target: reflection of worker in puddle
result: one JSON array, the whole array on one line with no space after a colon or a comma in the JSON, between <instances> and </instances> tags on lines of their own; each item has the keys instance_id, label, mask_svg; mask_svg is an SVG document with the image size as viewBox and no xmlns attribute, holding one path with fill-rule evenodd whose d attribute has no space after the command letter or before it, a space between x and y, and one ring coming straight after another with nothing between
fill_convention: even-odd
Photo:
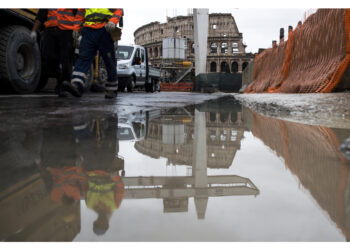
<instances>
[{"instance_id":1,"label":"reflection of worker in puddle","mask_svg":"<svg viewBox=\"0 0 350 250\"><path fill-rule=\"evenodd\" d=\"M93 226L93 230L95 234L100 235L104 234L108 230L109 226L109 220L113 212L114 211L119 208L124 194L124 185L122 182L118 173L114 176L103 170L95 170L87 172L88 184L86 198L85 198L87 207L93 210L98 214L98 218L94 221Z\"/></svg>"},{"instance_id":2,"label":"reflection of worker in puddle","mask_svg":"<svg viewBox=\"0 0 350 250\"><path fill-rule=\"evenodd\" d=\"M43 142L41 152L41 166L40 170L41 176L50 195L51 200L61 205L60 211L62 218L66 225L71 224L73 227L79 218L78 209L82 195L81 188L86 179L85 175L81 166L81 160L77 150L77 146L75 132L71 123L67 123L49 127L43 129Z\"/></svg>"},{"instance_id":3,"label":"reflection of worker in puddle","mask_svg":"<svg viewBox=\"0 0 350 250\"><path fill-rule=\"evenodd\" d=\"M75 201L80 200L81 196L81 184L86 181L86 178L81 167L73 166L74 167L53 168L49 168L49 170L53 179L53 184L50 195L52 200L60 203L64 200L67 201L67 199Z\"/></svg>"},{"instance_id":4,"label":"reflection of worker in puddle","mask_svg":"<svg viewBox=\"0 0 350 250\"><path fill-rule=\"evenodd\" d=\"M119 175L119 171L124 172L124 160L116 156L119 150L119 144L117 140L117 117L110 117L93 119L78 125L75 128L79 142L79 150L83 160L83 168L87 178L86 184L84 187L85 199L87 207L93 210L98 214L98 218L93 222L93 230L95 234L100 235L104 234L109 229L109 220L113 212L120 206L124 193L124 186Z\"/></svg>"}]
</instances>

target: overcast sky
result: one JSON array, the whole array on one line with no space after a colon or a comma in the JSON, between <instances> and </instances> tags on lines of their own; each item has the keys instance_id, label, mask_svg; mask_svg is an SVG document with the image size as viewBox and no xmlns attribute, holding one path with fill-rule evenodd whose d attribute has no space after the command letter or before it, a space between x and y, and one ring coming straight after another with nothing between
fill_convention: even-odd
<instances>
[{"instance_id":1,"label":"overcast sky","mask_svg":"<svg viewBox=\"0 0 350 250\"><path fill-rule=\"evenodd\" d=\"M209 13L232 13L236 21L239 31L243 33L243 41L247 45L246 52L255 52L260 48L271 47L271 41L279 39L279 30L281 27L285 28L285 35L287 35L287 29L289 25L295 26L299 20L304 21L304 15L305 11L316 10L316 8L330 8L349 7L350 1L338 0L295 0L291 1L271 0L249 0L243 1L209 0L194 1L182 0L169 1L159 0L139 0L125 1L105 0L101 1L71 0L50 1L34 0L30 1L20 0L15 1L2 1L0 7L5 8L55 8L59 7L70 8L84 8L119 7L124 8L125 12L124 26L122 42L129 43L134 43L133 33L139 27L150 22L157 21L162 23L166 22L166 15L170 16L179 15L187 15L188 8L209 8ZM218 6L225 6L226 8L217 9Z\"/></svg>"},{"instance_id":2,"label":"overcast sky","mask_svg":"<svg viewBox=\"0 0 350 250\"><path fill-rule=\"evenodd\" d=\"M279 31L282 26L285 30L285 35L287 35L287 30L289 25L295 27L298 21L300 20L304 21L304 13L307 12L314 11L314 9L297 8L265 9L237 8L238 9L230 8L221 9L213 8L209 8L209 13L231 13L235 19L239 32L243 33L243 42L247 45L246 52L257 52L259 48L264 48L271 47L272 40L279 40ZM121 43L134 43L134 38L133 34L136 29L143 25L151 22L158 21L162 23L166 22L166 16L183 15L187 15L188 9L184 8L148 8L145 14L145 9L137 8L125 8L124 25L122 39Z\"/></svg>"}]
</instances>

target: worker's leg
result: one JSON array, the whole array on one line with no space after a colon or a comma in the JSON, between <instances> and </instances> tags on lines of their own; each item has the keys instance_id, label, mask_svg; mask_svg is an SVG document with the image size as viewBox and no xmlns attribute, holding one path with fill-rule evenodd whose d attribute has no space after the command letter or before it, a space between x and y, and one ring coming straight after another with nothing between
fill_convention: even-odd
<instances>
[{"instance_id":1,"label":"worker's leg","mask_svg":"<svg viewBox=\"0 0 350 250\"><path fill-rule=\"evenodd\" d=\"M60 63L62 66L61 77L62 81L70 81L71 79L73 64L73 52L74 54L73 46L73 42L72 31L68 30L61 30L60 33L61 33L59 42L60 48Z\"/></svg>"},{"instance_id":2,"label":"worker's leg","mask_svg":"<svg viewBox=\"0 0 350 250\"><path fill-rule=\"evenodd\" d=\"M85 82L86 77L91 64L97 51L97 45L99 37L98 30L87 28L83 28L82 33L82 39L79 48L79 56L74 68L71 81L69 84L64 84L65 89L72 94L77 97L81 97L83 93Z\"/></svg>"},{"instance_id":3,"label":"worker's leg","mask_svg":"<svg viewBox=\"0 0 350 250\"><path fill-rule=\"evenodd\" d=\"M57 33L56 37L58 45L59 59L59 63L61 66L60 70L59 68L59 73L57 81L56 92L60 97L66 97L67 95L63 88L63 84L62 84L64 81L69 82L71 78L73 63L73 44L72 31L68 30L58 30Z\"/></svg>"},{"instance_id":4,"label":"worker's leg","mask_svg":"<svg viewBox=\"0 0 350 250\"><path fill-rule=\"evenodd\" d=\"M59 55L58 53L59 49L58 45L59 45L56 38L56 30L53 28L48 28L43 32L41 40L41 49L42 67L41 72L42 70L42 77L46 78L48 77L52 77L54 76L57 80L58 82L59 70L59 61L58 59Z\"/></svg>"},{"instance_id":5,"label":"worker's leg","mask_svg":"<svg viewBox=\"0 0 350 250\"><path fill-rule=\"evenodd\" d=\"M112 98L116 97L116 95L118 87L117 79L116 62L114 43L109 33L103 29L103 33L101 35L99 46L99 50L105 64L108 76L107 83L105 84L106 94L106 98Z\"/></svg>"}]
</instances>

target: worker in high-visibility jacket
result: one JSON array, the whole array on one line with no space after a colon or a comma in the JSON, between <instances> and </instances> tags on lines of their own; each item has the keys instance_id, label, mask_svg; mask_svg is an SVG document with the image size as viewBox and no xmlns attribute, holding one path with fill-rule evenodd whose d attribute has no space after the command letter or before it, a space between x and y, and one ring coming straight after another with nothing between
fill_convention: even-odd
<instances>
[{"instance_id":1,"label":"worker in high-visibility jacket","mask_svg":"<svg viewBox=\"0 0 350 250\"><path fill-rule=\"evenodd\" d=\"M117 28L117 24L121 19L123 15L123 9L117 9L97 8L95 9L85 9L84 22L83 27L81 32L82 38L79 49L79 56L73 71L71 82L65 83L64 88L74 96L81 97L83 94L86 76L92 62L98 50L105 64L108 76L107 82L105 85L105 98L116 98L118 86L117 80L116 61L114 43L109 32ZM78 23L76 27L81 27Z\"/></svg>"},{"instance_id":2,"label":"worker in high-visibility jacket","mask_svg":"<svg viewBox=\"0 0 350 250\"><path fill-rule=\"evenodd\" d=\"M124 185L118 173L113 176L105 171L103 170L95 170L87 172L87 185L85 201L88 208L93 210L97 213L98 217L93 224L93 230L96 235L102 235L108 230L109 226L109 221L111 217L113 212L118 209L122 201L124 194Z\"/></svg>"},{"instance_id":3,"label":"worker in high-visibility jacket","mask_svg":"<svg viewBox=\"0 0 350 250\"><path fill-rule=\"evenodd\" d=\"M48 168L52 177L53 185L52 183L52 188L50 193L51 199L61 204L64 196L73 200L80 200L82 195L81 191L83 183L86 182L87 178L81 167L77 166L57 168L50 167Z\"/></svg>"},{"instance_id":4,"label":"worker in high-visibility jacket","mask_svg":"<svg viewBox=\"0 0 350 250\"><path fill-rule=\"evenodd\" d=\"M77 25L80 24L84 14L81 9L40 9L32 29L31 36L35 42L37 39L37 33L44 23L45 29L43 33L41 42L42 66L41 70L42 74L41 80L47 81L48 76L46 75L50 68L55 68L57 83L55 90L58 95L62 97L67 96L63 88L63 82L69 82L71 78L73 63L73 30L77 29ZM43 85L47 82L39 82Z\"/></svg>"}]
</instances>

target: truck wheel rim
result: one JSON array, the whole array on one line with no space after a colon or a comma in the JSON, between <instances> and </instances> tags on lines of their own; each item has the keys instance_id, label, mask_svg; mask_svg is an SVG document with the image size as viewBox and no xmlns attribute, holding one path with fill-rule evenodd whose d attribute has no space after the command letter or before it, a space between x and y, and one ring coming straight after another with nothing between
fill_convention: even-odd
<instances>
[{"instance_id":1,"label":"truck wheel rim","mask_svg":"<svg viewBox=\"0 0 350 250\"><path fill-rule=\"evenodd\" d=\"M26 44L22 44L18 49L17 51L16 60L16 66L17 72L20 77L24 79L31 77L34 72L35 63L33 50L30 46Z\"/></svg>"}]
</instances>

